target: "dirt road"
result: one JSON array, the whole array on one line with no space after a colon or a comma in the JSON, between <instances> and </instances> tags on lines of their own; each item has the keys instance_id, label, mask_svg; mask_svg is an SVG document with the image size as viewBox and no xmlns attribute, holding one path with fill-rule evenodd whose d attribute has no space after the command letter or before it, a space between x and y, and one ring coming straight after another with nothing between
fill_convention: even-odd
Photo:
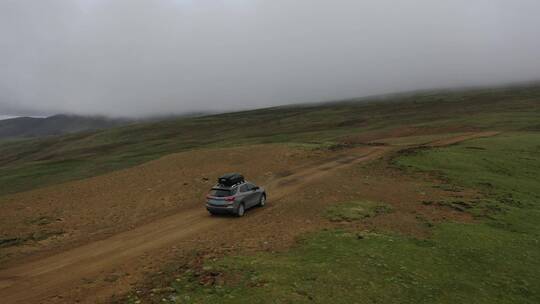
<instances>
[{"instance_id":1,"label":"dirt road","mask_svg":"<svg viewBox=\"0 0 540 304\"><path fill-rule=\"evenodd\" d=\"M462 135L461 135L439 140L436 140L425 145L435 147L442 147L451 145L459 143L468 140L478 138L489 137L498 135L501 132L492 131L488 131L486 132L467 133Z\"/></svg>"},{"instance_id":2,"label":"dirt road","mask_svg":"<svg viewBox=\"0 0 540 304\"><path fill-rule=\"evenodd\" d=\"M104 270L129 261L145 253L176 243L185 238L223 224L233 219L224 217L210 217L203 208L197 208L179 213L100 241L95 242L55 255L16 267L0 271L0 297L3 303L28 303L41 300L55 294L57 289L68 289L71 285L76 284L82 279L97 274ZM300 186L346 166L374 159L383 155L387 148L371 147L364 150L362 155L341 157L323 164L300 171L274 181L267 186L269 192L272 196L273 204L284 196L291 193Z\"/></svg>"},{"instance_id":3,"label":"dirt road","mask_svg":"<svg viewBox=\"0 0 540 304\"><path fill-rule=\"evenodd\" d=\"M211 217L200 207L191 208L101 240L92 242L57 254L35 260L29 260L0 271L0 298L3 303L36 303L63 302L62 298L54 297L80 285L81 281L103 273L122 265L138 263L138 258L190 238L195 238L206 231L213 230L219 227L226 227L233 221L237 224L245 220L225 217ZM373 147L368 146L349 150L324 162L309 166L269 181L266 187L271 196L268 208L247 217L260 217L273 208L279 208L281 199L295 192L303 186L349 166L378 159L394 148L389 146ZM469 139L495 135L495 133L474 133L460 136L440 142L433 142L434 146L447 145ZM91 288L86 292L92 292ZM88 301L82 298L82 302Z\"/></svg>"}]
</instances>

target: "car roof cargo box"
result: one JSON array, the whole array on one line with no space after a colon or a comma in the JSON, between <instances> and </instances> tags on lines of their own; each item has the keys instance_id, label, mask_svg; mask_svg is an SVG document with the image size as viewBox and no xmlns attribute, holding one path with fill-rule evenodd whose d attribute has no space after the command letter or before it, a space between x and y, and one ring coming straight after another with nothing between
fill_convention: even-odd
<instances>
[{"instance_id":1,"label":"car roof cargo box","mask_svg":"<svg viewBox=\"0 0 540 304\"><path fill-rule=\"evenodd\" d=\"M231 186L236 184L244 182L244 178L241 174L237 173L230 173L222 176L218 179L218 183L221 185L227 186Z\"/></svg>"}]
</instances>

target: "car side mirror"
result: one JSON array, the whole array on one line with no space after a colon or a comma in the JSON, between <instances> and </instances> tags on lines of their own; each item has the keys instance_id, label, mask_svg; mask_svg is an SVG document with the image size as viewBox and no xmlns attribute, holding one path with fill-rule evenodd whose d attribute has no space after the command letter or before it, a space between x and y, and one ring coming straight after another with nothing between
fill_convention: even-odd
<instances>
[{"instance_id":1,"label":"car side mirror","mask_svg":"<svg viewBox=\"0 0 540 304\"><path fill-rule=\"evenodd\" d=\"M257 186L256 186L251 189L254 191L258 190L261 188Z\"/></svg>"}]
</instances>

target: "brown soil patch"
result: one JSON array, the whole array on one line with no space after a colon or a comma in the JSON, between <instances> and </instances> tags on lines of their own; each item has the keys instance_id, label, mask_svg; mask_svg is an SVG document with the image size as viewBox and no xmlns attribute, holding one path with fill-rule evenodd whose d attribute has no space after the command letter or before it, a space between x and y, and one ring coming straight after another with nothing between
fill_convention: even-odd
<instances>
[{"instance_id":1,"label":"brown soil patch","mask_svg":"<svg viewBox=\"0 0 540 304\"><path fill-rule=\"evenodd\" d=\"M27 238L37 231L64 231L63 235L38 242L32 242L31 238L22 246L1 248L0 266L6 266L12 261L30 254L46 253L46 255L90 241L101 239L116 233L132 229L146 223L193 208L198 208L219 174L223 172L241 171L253 181L264 185L275 178L278 172L283 172L291 168L308 164L323 157L323 153L309 153L303 150L274 145L265 145L236 148L194 151L170 155L155 161L133 168L97 177L18 194L2 198L0 203L5 207L0 215L0 238Z\"/></svg>"}]
</instances>

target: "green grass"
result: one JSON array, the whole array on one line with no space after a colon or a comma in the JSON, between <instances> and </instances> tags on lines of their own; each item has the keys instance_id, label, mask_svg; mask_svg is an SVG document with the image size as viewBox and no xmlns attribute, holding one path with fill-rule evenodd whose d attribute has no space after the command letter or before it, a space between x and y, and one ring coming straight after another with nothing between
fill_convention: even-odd
<instances>
[{"instance_id":1,"label":"green grass","mask_svg":"<svg viewBox=\"0 0 540 304\"><path fill-rule=\"evenodd\" d=\"M414 155L397 160L399 165L418 170L429 171L441 174L449 178L453 182L466 187L477 189L487 195L487 199L469 203L474 214L481 216L489 216L491 225L500 225L512 230L540 233L540 228L535 228L540 221L540 133L517 133L513 134L500 135L495 138L489 138L479 139L448 148L443 148L421 151Z\"/></svg>"},{"instance_id":2,"label":"green grass","mask_svg":"<svg viewBox=\"0 0 540 304\"><path fill-rule=\"evenodd\" d=\"M133 125L96 132L88 132L37 140L28 140L0 143L0 196L76 179L89 177L140 164L171 153L199 148L211 148L266 143L287 143L303 145L326 146L342 141L345 136L365 134L374 131L390 132L407 127L415 127L417 135L439 134L441 128L452 128L453 132L475 129L524 130L540 130L540 86L448 92L430 92L314 105L281 107L159 122Z\"/></svg>"},{"instance_id":3,"label":"green grass","mask_svg":"<svg viewBox=\"0 0 540 304\"><path fill-rule=\"evenodd\" d=\"M336 222L346 221L349 222L356 221L367 218L376 216L383 213L387 213L391 211L391 207L385 204L376 202L366 201L354 201L333 206L328 209L325 215L329 220Z\"/></svg>"},{"instance_id":4,"label":"green grass","mask_svg":"<svg viewBox=\"0 0 540 304\"><path fill-rule=\"evenodd\" d=\"M479 219L477 223L442 223L434 226L432 238L421 240L408 236L336 230L327 230L306 236L295 248L283 253L262 253L249 256L231 256L207 262L201 271L181 274L161 292L150 298L157 302L200 303L473 303L540 303L540 200L540 133L521 133L474 140L450 147L419 151L415 154L400 157L396 160L397 164L413 172L418 170L434 172L449 179L447 183L475 189L484 192L485 200L468 202ZM347 218L358 204L350 203L329 209L329 214ZM213 276L214 284L201 285L201 280ZM137 296L132 296L127 302L137 302ZM354 219L361 220L362 216L353 215ZM366 204L360 204L366 210Z\"/></svg>"}]
</instances>

